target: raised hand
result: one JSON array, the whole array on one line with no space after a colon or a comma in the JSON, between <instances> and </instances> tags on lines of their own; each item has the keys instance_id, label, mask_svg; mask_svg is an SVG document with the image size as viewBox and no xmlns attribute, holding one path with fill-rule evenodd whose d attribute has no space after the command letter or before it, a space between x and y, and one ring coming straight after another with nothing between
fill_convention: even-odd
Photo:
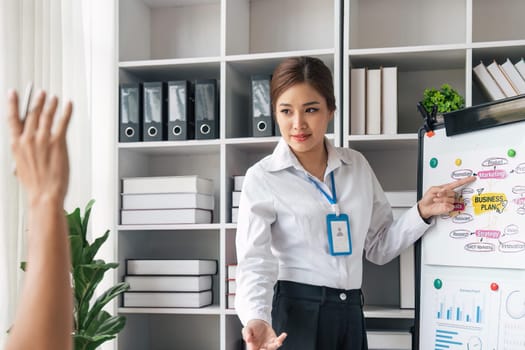
<instances>
[{"instance_id":1,"label":"raised hand","mask_svg":"<svg viewBox=\"0 0 525 350\"><path fill-rule=\"evenodd\" d=\"M53 96L45 109L46 93L40 92L37 97L35 105L29 113L25 121L21 120L19 114L19 105L17 93L13 91L9 93L8 102L8 120L11 132L11 141L12 151L16 164L16 175L27 192L30 206L41 200L62 203L68 189L69 169L69 163L66 142L66 134L72 111L72 105L69 101L65 106L62 118L59 120L55 131L51 131L59 100Z\"/></svg>"}]
</instances>

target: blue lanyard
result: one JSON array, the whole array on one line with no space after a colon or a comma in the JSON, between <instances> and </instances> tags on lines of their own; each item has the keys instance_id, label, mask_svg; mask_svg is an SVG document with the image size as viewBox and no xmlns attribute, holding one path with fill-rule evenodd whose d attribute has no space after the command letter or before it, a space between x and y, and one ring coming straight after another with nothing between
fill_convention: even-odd
<instances>
[{"instance_id":1,"label":"blue lanyard","mask_svg":"<svg viewBox=\"0 0 525 350\"><path fill-rule=\"evenodd\" d=\"M321 192L331 205L333 209L337 216L339 216L340 212L339 207L337 203L337 198L335 185L335 181L333 171L330 173L332 186L332 191L333 197L326 193L320 185L314 180L310 177L308 177L309 181L313 183L320 192Z\"/></svg>"}]
</instances>

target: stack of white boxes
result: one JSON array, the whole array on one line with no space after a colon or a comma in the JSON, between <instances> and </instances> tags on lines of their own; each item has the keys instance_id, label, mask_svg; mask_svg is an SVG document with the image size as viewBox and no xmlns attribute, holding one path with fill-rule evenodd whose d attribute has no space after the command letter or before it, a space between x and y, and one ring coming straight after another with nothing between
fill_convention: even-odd
<instances>
[{"instance_id":1,"label":"stack of white boxes","mask_svg":"<svg viewBox=\"0 0 525 350\"><path fill-rule=\"evenodd\" d=\"M179 224L204 224L211 223L214 206L214 190L212 181L195 175L188 176L169 176L122 178L122 200L121 225Z\"/></svg>"},{"instance_id":2,"label":"stack of white boxes","mask_svg":"<svg viewBox=\"0 0 525 350\"><path fill-rule=\"evenodd\" d=\"M229 264L231 265L227 265L227 308L230 309L235 309L235 305L236 285L236 273L237 265L235 264Z\"/></svg>"},{"instance_id":3,"label":"stack of white boxes","mask_svg":"<svg viewBox=\"0 0 525 350\"><path fill-rule=\"evenodd\" d=\"M217 274L217 260L194 260L128 259L126 263L126 274L123 281L130 283L130 290L124 293L123 302L124 307L160 307L169 308L173 307L198 308L210 305L213 299L212 286L212 275Z\"/></svg>"},{"instance_id":4,"label":"stack of white boxes","mask_svg":"<svg viewBox=\"0 0 525 350\"><path fill-rule=\"evenodd\" d=\"M244 176L234 176L233 179L232 203L231 214L231 222L233 223L237 223L238 214L238 210L240 199L244 178Z\"/></svg>"}]
</instances>

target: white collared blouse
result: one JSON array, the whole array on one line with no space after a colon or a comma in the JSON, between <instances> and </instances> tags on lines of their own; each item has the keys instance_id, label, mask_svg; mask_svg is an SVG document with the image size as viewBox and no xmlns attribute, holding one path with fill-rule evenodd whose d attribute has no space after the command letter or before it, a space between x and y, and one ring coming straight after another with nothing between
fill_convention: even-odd
<instances>
[{"instance_id":1,"label":"white collared blouse","mask_svg":"<svg viewBox=\"0 0 525 350\"><path fill-rule=\"evenodd\" d=\"M398 220L393 221L392 210L379 183L365 158L357 151L346 148L336 148L325 138L325 142L328 152L328 165L322 183L304 169L282 138L273 153L249 168L245 176L240 201L236 236L237 268L237 286L235 307L243 325L252 319L261 319L271 324L271 309L274 286L277 280L283 280L342 289L360 289L362 281L362 256L364 251L368 260L377 264L385 264L397 256L420 237L429 226L420 216L416 204ZM328 193L333 196L330 172L334 172L336 195L341 212L348 215L350 223L352 255L334 256L330 254L327 233L326 215L334 211L325 197L308 178L313 179Z\"/></svg>"}]
</instances>

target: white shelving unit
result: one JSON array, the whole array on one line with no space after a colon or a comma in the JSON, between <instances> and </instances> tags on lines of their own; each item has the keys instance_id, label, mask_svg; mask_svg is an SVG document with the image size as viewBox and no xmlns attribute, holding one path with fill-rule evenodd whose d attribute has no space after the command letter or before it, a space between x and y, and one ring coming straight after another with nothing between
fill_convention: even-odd
<instances>
[{"instance_id":1,"label":"white shelving unit","mask_svg":"<svg viewBox=\"0 0 525 350\"><path fill-rule=\"evenodd\" d=\"M333 70L335 91L340 95L341 59L341 6L338 0L119 0L119 83L175 80L218 79L220 95L220 136L214 140L202 140L122 143L118 144L118 177L115 182L126 176L199 175L214 180L216 201L212 224L203 225L164 225L118 226L117 248L120 265L117 278L122 278L125 272L124 263L126 258L191 258L216 259L220 270L213 280L213 305L198 309L149 308L118 308L119 314L126 315L129 322L118 338L118 349L131 350L177 348L183 349L230 350L241 349L241 325L235 311L226 307L226 264L236 263L235 248L236 225L231 222L231 207L232 175L243 175L248 168L263 157L271 153L278 141L278 137L257 138L251 137L249 94L251 74L271 74L278 63L285 57L307 55L320 58ZM342 126L337 115L329 127L329 138L335 145L340 145Z\"/></svg>"},{"instance_id":2,"label":"white shelving unit","mask_svg":"<svg viewBox=\"0 0 525 350\"><path fill-rule=\"evenodd\" d=\"M342 104L343 145L361 151L368 159L385 191L407 190L414 191L417 185L417 164L418 130L422 125L422 120L416 108L417 102L422 100L424 88L439 87L444 83L449 83L465 97L467 106L488 102L472 79L472 68L482 60L487 63L495 59L501 63L508 57L514 62L525 54L525 29L519 16L525 9L525 2L518 0L493 1L489 0L446 0L442 1L422 0L350 0L344 2L342 64L343 99ZM352 135L350 122L350 70L356 67L378 68L382 66L398 66L398 135ZM365 314L367 318L391 319L394 324L398 318L409 319L414 318L414 310L400 310L397 284L399 262L395 260L381 268L365 262L363 288L370 297L365 296ZM391 344L402 335L397 333L391 340ZM384 333L373 333L388 335L389 330Z\"/></svg>"},{"instance_id":3,"label":"white shelving unit","mask_svg":"<svg viewBox=\"0 0 525 350\"><path fill-rule=\"evenodd\" d=\"M252 74L270 74L282 59L289 56L308 55L322 59L333 71L338 110L329 130L329 137L335 145L356 148L368 158L385 190L415 190L417 169L417 130L422 124L416 108L424 89L449 83L465 96L468 107L486 100L472 80L472 67L480 61L516 59L525 54L525 28L521 20L525 5L522 0L349 0L119 0L119 83L133 82L206 79L213 78L220 82L220 136L214 140L203 140L125 143L118 144L116 152L118 157L115 195L120 197L120 178L129 176L186 175L197 174L214 180L216 200L212 223L207 225L117 226L118 278L124 275L124 263L126 258L200 258L218 260L219 270L213 281L213 306L197 309L143 308L119 308L118 312L128 317L127 326L118 338L118 350L178 348L182 349L233 350L241 349L241 325L234 310L226 309L225 265L236 262L234 241L237 226L231 223L231 207L232 175L242 175L254 163L271 152L279 137L251 138L249 115L249 81ZM377 67L390 65L398 66L398 135L352 135L349 121L350 69L354 67ZM414 310L402 310L399 306L399 262L395 260L382 268L365 264L365 289L383 291L366 295L365 317L376 320L412 320ZM388 331L372 334L384 344L398 344L400 349L406 349L408 332Z\"/></svg>"}]
</instances>

